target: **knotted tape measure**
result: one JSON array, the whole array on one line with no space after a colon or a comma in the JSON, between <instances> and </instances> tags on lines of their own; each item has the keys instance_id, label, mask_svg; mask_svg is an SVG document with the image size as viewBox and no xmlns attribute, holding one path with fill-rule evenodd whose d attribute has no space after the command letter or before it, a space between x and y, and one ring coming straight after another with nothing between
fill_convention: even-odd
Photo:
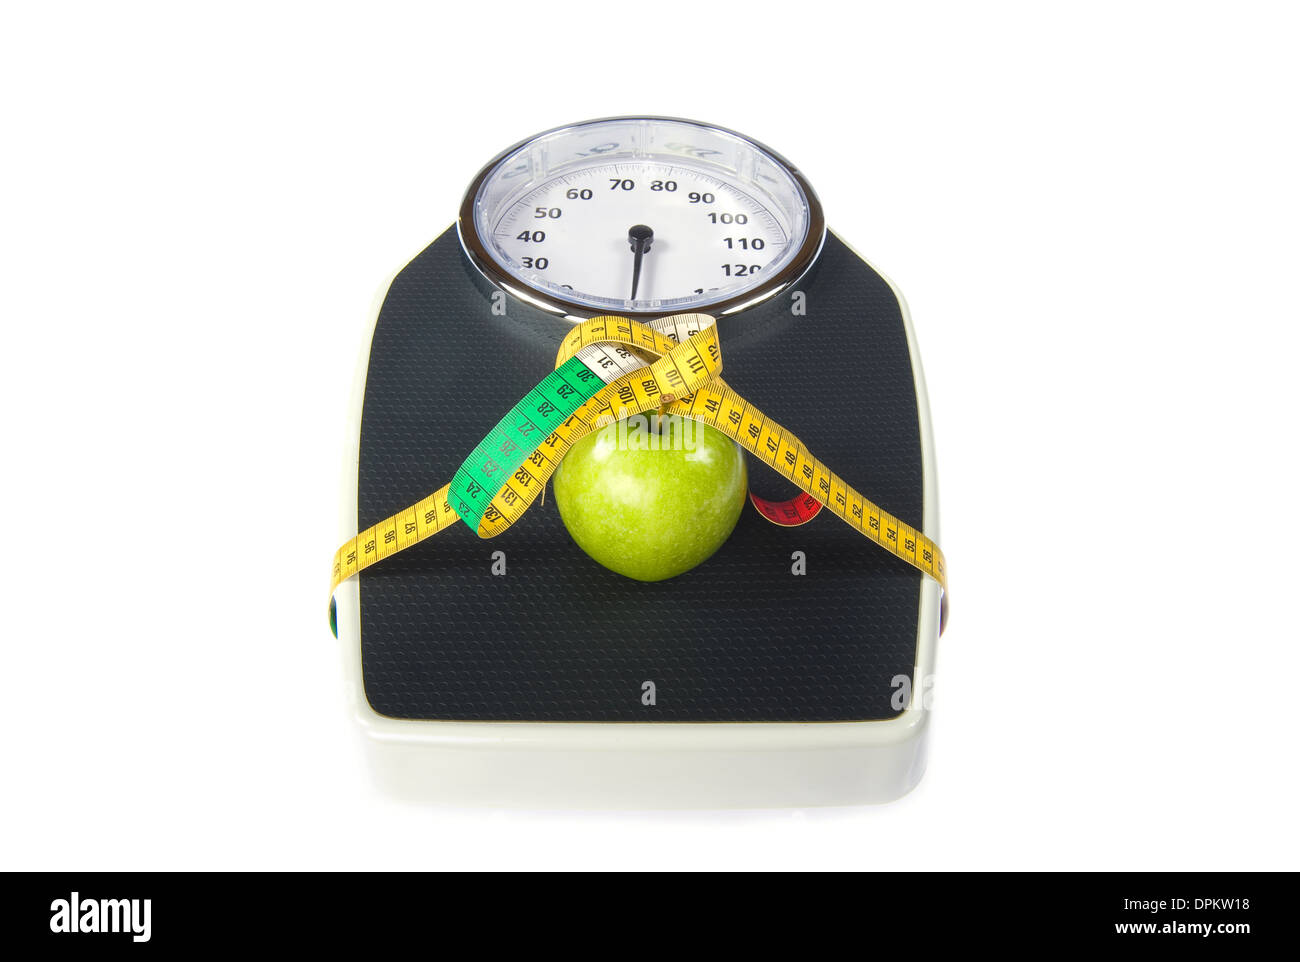
<instances>
[{"instance_id":1,"label":"knotted tape measure","mask_svg":"<svg viewBox=\"0 0 1300 962\"><path fill-rule=\"evenodd\" d=\"M644 323L617 316L602 316L579 322L565 337L557 355L556 366L499 421L459 467L448 484L413 505L357 534L338 549L333 562L330 593L351 576L463 520L482 538L496 537L516 522L538 498L569 448L590 432L627 417L651 411L693 419L720 430L801 489L804 495L779 505L751 496L761 514L778 524L804 524L824 506L870 540L937 581L942 590L941 626L947 619L947 577L943 554L931 538L870 502L814 456L797 437L736 393L720 378L722 359L714 318L703 314L680 314Z\"/></svg>"}]
</instances>

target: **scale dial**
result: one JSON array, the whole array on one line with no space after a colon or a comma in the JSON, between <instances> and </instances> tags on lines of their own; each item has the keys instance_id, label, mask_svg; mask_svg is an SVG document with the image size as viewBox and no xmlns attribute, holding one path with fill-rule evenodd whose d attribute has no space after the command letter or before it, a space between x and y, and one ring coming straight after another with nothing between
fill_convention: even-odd
<instances>
[{"instance_id":1,"label":"scale dial","mask_svg":"<svg viewBox=\"0 0 1300 962\"><path fill-rule=\"evenodd\" d=\"M555 129L517 144L489 163L468 188L457 225L465 252L492 283L549 311L580 317L604 313L654 316L702 309L714 314L734 313L790 287L814 261L825 235L824 218L814 192L799 172L772 151L739 134L707 124L663 118L615 118Z\"/></svg>"}]
</instances>

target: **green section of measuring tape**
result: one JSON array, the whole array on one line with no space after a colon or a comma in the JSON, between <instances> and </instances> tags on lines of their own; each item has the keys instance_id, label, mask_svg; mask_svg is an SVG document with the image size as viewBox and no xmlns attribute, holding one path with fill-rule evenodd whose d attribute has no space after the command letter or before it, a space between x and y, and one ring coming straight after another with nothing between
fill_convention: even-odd
<instances>
[{"instance_id":1,"label":"green section of measuring tape","mask_svg":"<svg viewBox=\"0 0 1300 962\"><path fill-rule=\"evenodd\" d=\"M536 451L539 443L604 386L604 381L575 356L570 358L544 378L507 413L475 448L456 471L450 485L449 500L463 521L473 530L477 531L483 514L504 482L518 470L526 459Z\"/></svg>"}]
</instances>

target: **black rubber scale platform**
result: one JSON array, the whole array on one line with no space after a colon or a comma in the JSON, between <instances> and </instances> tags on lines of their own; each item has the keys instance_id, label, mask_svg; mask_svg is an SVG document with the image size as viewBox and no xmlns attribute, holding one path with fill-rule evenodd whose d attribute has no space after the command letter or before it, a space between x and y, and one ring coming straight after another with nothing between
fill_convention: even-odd
<instances>
[{"instance_id":1,"label":"black rubber scale platform","mask_svg":"<svg viewBox=\"0 0 1300 962\"><path fill-rule=\"evenodd\" d=\"M893 717L891 679L914 671L921 576L826 511L799 529L774 526L747 505L732 537L709 561L680 577L656 584L633 582L596 565L573 543L549 497L498 539L482 540L461 523L360 575L362 659L365 690L373 710L392 717L445 720L746 722L867 720ZM510 301L506 317L493 316L485 283L463 256L453 228L417 256L393 281L374 331L362 416L358 497L358 529L370 526L440 487L502 414L549 370L568 323ZM887 283L830 234L818 263L798 287L806 293L807 316L791 316L788 295L720 322L725 378L744 396L800 436L814 453L882 508L913 524L922 524L922 462L913 374L899 305ZM794 486L751 457L750 488L770 498L794 495ZM491 554L501 549L508 559L505 577L491 575ZM792 551L806 553L807 575L792 575ZM656 683L656 706L641 704L642 682Z\"/></svg>"}]
</instances>

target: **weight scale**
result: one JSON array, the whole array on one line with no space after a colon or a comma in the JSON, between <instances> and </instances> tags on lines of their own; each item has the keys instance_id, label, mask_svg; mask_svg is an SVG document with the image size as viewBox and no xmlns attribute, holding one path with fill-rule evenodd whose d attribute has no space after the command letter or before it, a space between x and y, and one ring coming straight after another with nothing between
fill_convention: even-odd
<instances>
[{"instance_id":1,"label":"weight scale","mask_svg":"<svg viewBox=\"0 0 1300 962\"><path fill-rule=\"evenodd\" d=\"M394 552L351 577L336 566L333 614L374 773L390 791L421 800L515 807L725 807L802 806L890 801L912 789L922 776L942 593L938 581L881 548L803 492L748 452L751 495L731 538L702 565L667 581L646 584L606 570L582 552L544 496L498 537L485 540L467 523L447 523L428 543L384 547L416 531L419 506L441 505L452 522L467 454L553 370L560 345L608 315L643 323L668 316L710 316L730 388L798 434L808 449L920 540L938 537L937 489L924 381L908 311L897 289L826 227L817 195L799 171L770 149L734 131L678 118L624 117L575 124L533 136L498 155L470 184L457 222L393 276L375 305L372 333L355 381L345 470L340 558L362 551ZM453 495L429 496L451 479Z\"/></svg>"}]
</instances>

